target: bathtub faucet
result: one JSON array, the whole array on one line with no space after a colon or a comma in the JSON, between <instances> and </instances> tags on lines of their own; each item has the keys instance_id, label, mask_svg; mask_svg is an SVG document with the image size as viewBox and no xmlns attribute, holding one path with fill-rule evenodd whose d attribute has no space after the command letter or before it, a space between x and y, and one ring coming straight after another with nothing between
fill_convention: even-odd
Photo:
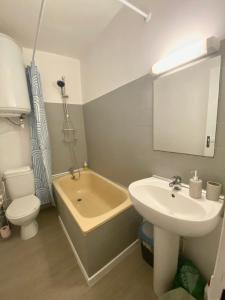
<instances>
[{"instance_id":1,"label":"bathtub faucet","mask_svg":"<svg viewBox=\"0 0 225 300\"><path fill-rule=\"evenodd\" d=\"M72 179L76 179L75 174L74 168L72 167L71 166L68 170L70 173L72 177Z\"/></svg>"},{"instance_id":2,"label":"bathtub faucet","mask_svg":"<svg viewBox=\"0 0 225 300\"><path fill-rule=\"evenodd\" d=\"M79 170L75 170L75 168L74 167L70 167L68 170L71 175L73 180L79 179L80 177L80 170L78 169ZM79 173L79 177L77 179L75 175L77 171L78 175Z\"/></svg>"}]
</instances>

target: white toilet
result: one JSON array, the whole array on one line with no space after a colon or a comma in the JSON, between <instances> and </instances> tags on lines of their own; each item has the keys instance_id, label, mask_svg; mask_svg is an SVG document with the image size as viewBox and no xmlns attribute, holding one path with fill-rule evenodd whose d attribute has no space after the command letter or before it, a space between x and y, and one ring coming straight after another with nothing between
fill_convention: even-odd
<instances>
[{"instance_id":1,"label":"white toilet","mask_svg":"<svg viewBox=\"0 0 225 300\"><path fill-rule=\"evenodd\" d=\"M40 207L40 201L34 194L34 177L33 172L31 168L27 166L21 168L8 170L4 173L4 177L6 181L7 190L12 201L8 207L6 211L6 216L9 221L13 224L21 227L21 239L26 240L36 235L38 231L38 225L35 219L39 213Z\"/></svg>"}]
</instances>

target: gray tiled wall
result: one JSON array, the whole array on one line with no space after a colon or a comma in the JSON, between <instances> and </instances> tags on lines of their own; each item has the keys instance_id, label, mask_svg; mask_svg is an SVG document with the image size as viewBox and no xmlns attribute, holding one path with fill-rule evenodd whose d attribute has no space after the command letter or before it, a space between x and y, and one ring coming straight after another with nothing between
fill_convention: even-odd
<instances>
[{"instance_id":1,"label":"gray tiled wall","mask_svg":"<svg viewBox=\"0 0 225 300\"><path fill-rule=\"evenodd\" d=\"M48 126L50 137L51 146L52 166L52 173L55 174L67 171L71 166L78 167L72 156L68 146L63 139L63 108L62 104L58 103L45 103L46 112L47 116ZM83 163L87 158L86 143L84 126L83 113L83 109L82 105L71 104L68 106L72 122L76 130L76 134L77 140L75 148L76 150L79 167L83 167Z\"/></svg>"},{"instance_id":2,"label":"gray tiled wall","mask_svg":"<svg viewBox=\"0 0 225 300\"><path fill-rule=\"evenodd\" d=\"M221 181L225 186L225 58L225 43L223 43L223 53L221 78L221 82L216 140L215 157L211 158L189 155L157 151L153 151L152 138L153 131L152 128L153 119L152 110L153 101L152 92L152 77L147 75L116 90L84 105L84 113L87 141L88 157L91 168L121 184L127 185L134 180L146 177L155 174L166 177L171 177L174 175L179 175L183 178L184 182L188 182L191 170L198 169L200 175L205 182L207 179Z\"/></svg>"}]
</instances>

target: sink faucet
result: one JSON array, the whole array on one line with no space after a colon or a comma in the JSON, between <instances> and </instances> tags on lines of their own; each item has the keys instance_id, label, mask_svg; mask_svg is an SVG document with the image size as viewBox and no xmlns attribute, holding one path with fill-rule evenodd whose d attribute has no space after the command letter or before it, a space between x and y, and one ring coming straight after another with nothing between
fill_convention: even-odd
<instances>
[{"instance_id":1,"label":"sink faucet","mask_svg":"<svg viewBox=\"0 0 225 300\"><path fill-rule=\"evenodd\" d=\"M173 190L177 190L177 191L181 190L181 186L182 178L179 176L174 176L173 175L172 180L169 184L169 186L173 188Z\"/></svg>"}]
</instances>

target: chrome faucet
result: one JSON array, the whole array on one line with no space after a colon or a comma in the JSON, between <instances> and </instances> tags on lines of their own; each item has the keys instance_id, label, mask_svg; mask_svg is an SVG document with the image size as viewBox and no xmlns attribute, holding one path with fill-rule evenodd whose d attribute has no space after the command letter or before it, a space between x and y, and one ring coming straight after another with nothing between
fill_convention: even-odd
<instances>
[{"instance_id":1,"label":"chrome faucet","mask_svg":"<svg viewBox=\"0 0 225 300\"><path fill-rule=\"evenodd\" d=\"M181 186L182 178L179 176L174 176L173 175L172 180L169 184L169 186L173 188L173 190L179 191L180 189L181 191Z\"/></svg>"},{"instance_id":2,"label":"chrome faucet","mask_svg":"<svg viewBox=\"0 0 225 300\"><path fill-rule=\"evenodd\" d=\"M74 167L70 167L68 170L68 171L71 175L73 180L77 180L80 179L80 169L75 170L75 168ZM78 173L78 178L76 178L76 175L74 174Z\"/></svg>"},{"instance_id":3,"label":"chrome faucet","mask_svg":"<svg viewBox=\"0 0 225 300\"><path fill-rule=\"evenodd\" d=\"M75 176L75 172L74 167L70 167L68 170L71 175L73 180L76 179Z\"/></svg>"}]
</instances>

